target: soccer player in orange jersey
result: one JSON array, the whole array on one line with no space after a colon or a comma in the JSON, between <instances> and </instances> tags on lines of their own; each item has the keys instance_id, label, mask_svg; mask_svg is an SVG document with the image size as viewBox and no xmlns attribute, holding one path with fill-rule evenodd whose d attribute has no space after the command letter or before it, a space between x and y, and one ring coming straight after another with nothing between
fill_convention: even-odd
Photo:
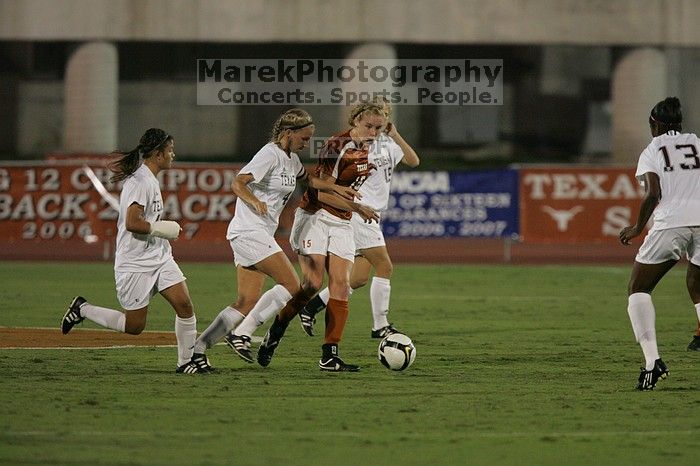
<instances>
[{"instance_id":1,"label":"soccer player in orange jersey","mask_svg":"<svg viewBox=\"0 0 700 466\"><path fill-rule=\"evenodd\" d=\"M299 260L304 277L302 287L303 291L290 300L274 321L258 351L258 362L263 366L267 366L289 323L322 285L324 272L328 272L330 297L327 305L325 337L319 366L321 370L338 372L359 370L358 366L346 363L339 357L338 348L348 315L349 279L355 253L355 245L351 223L352 211L356 212L366 221L378 221L378 215L374 209L308 188L296 213L290 240L291 247L299 254ZM351 128L330 138L323 146L316 170L321 179L332 181L342 186L350 186L357 191L375 167L368 161L368 151L386 123L386 117L381 105L374 103L361 103L352 108L349 120Z\"/></svg>"}]
</instances>

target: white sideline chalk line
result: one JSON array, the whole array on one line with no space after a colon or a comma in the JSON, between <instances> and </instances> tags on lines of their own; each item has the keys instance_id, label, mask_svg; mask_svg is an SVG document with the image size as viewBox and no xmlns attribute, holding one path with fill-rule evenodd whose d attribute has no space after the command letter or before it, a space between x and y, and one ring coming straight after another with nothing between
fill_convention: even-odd
<instances>
[{"instance_id":1,"label":"white sideline chalk line","mask_svg":"<svg viewBox=\"0 0 700 466\"><path fill-rule=\"evenodd\" d=\"M542 437L614 437L637 436L645 437L650 436L685 435L697 435L700 431L696 430L659 430L655 431L644 431L570 432L464 432L457 436L425 433L406 433L398 434L398 437L419 438L428 438L432 437L444 439L463 438L519 438ZM62 434L81 436L94 436L98 435L114 437L121 436L156 437L174 437L211 436L211 433L184 432L179 431L167 432L160 431L156 433L151 431L130 431L126 432L84 431L66 432L62 430ZM321 436L338 436L363 438L371 433L365 433L341 431L339 432L320 431L303 433L285 432L292 437ZM0 433L0 437L10 437L55 436L57 431L7 431ZM247 432L241 436L277 437L283 435L279 432L260 431L256 432Z\"/></svg>"}]
</instances>

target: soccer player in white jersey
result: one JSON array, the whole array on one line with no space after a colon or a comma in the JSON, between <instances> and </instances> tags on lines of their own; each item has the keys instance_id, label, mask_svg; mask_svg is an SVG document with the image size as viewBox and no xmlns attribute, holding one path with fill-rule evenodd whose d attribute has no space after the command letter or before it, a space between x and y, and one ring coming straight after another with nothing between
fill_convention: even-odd
<instances>
[{"instance_id":1,"label":"soccer player in white jersey","mask_svg":"<svg viewBox=\"0 0 700 466\"><path fill-rule=\"evenodd\" d=\"M176 314L175 329L178 351L177 373L206 373L212 370L206 359L194 362L192 349L196 336L196 319L184 275L174 260L169 240L176 239L181 229L175 221L161 220L163 201L157 176L160 171L170 168L175 157L173 138L162 129L152 128L145 132L136 148L129 152L115 152L119 157L110 167L115 173L111 181L124 181L120 198L114 270L118 300L125 312L97 306L88 302L81 295L74 298L63 318L61 325L63 334L70 332L74 325L87 319L107 328L135 335L141 334L145 327L150 299L158 292L172 305Z\"/></svg>"},{"instance_id":2,"label":"soccer player in white jersey","mask_svg":"<svg viewBox=\"0 0 700 466\"><path fill-rule=\"evenodd\" d=\"M312 118L305 110L291 109L282 114L274 124L270 142L263 146L239 172L233 184L233 191L238 197L233 218L228 227L227 236L233 251L235 264L237 268L237 284L238 294L236 302L224 308L196 341L194 349L194 360L204 359L204 352L224 337L227 344L246 362L253 363L253 357L250 350L251 336L255 329L279 311L300 289L299 279L291 263L274 238L274 234L278 227L279 216L295 189L297 181L306 181L310 186L352 200L357 193L353 188L335 185L307 173L297 153L307 147L315 129ZM277 284L262 295L263 282L269 275Z\"/></svg>"},{"instance_id":3,"label":"soccer player in white jersey","mask_svg":"<svg viewBox=\"0 0 700 466\"><path fill-rule=\"evenodd\" d=\"M695 134L681 132L682 114L679 99L670 96L657 104L651 111L649 122L653 139L641 154L635 175L645 185L645 194L641 204L636 223L621 230L620 241L626 245L634 238L642 233L653 213L653 225L644 240L635 258L628 289L628 312L635 337L642 349L645 359L636 388L640 390L652 390L659 379L665 379L669 371L658 352L655 325L655 310L651 297L652 291L664 275L685 255L689 261L686 279L687 289L700 320L700 141Z\"/></svg>"},{"instance_id":4,"label":"soccer player in white jersey","mask_svg":"<svg viewBox=\"0 0 700 466\"><path fill-rule=\"evenodd\" d=\"M385 240L379 222L365 222L358 213L353 213L351 221L357 251L350 278L350 292L363 286L368 282L371 268L376 270L370 286L370 300L373 319L371 338L382 338L398 331L388 321L390 294L390 280L393 270L393 266L387 250ZM362 195L361 203L372 208L379 213L388 207L392 172L400 162L412 168L419 166L420 160L414 149L404 140L393 123L388 122L384 132L375 141L368 155L369 161L376 167L357 191ZM299 312L301 326L309 336L313 336L313 328L316 315L326 307L329 297L329 291L326 287ZM384 99L381 103L388 120L391 115L391 106Z\"/></svg>"}]
</instances>

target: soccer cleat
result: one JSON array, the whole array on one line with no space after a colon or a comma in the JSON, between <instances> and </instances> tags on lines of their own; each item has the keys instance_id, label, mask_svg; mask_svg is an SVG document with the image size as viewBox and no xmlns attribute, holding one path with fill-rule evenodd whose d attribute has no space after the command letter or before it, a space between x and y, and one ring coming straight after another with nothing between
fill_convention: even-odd
<instances>
[{"instance_id":1,"label":"soccer cleat","mask_svg":"<svg viewBox=\"0 0 700 466\"><path fill-rule=\"evenodd\" d=\"M61 326L62 333L65 334L69 333L72 328L77 324L82 322L85 318L81 316L80 311L80 307L87 302L82 296L76 296L70 304L68 309L64 315L62 319Z\"/></svg>"},{"instance_id":2,"label":"soccer cleat","mask_svg":"<svg viewBox=\"0 0 700 466\"><path fill-rule=\"evenodd\" d=\"M314 332L313 330L316 320L315 316L308 311L306 307L299 312L300 321L303 331L309 336L314 336Z\"/></svg>"},{"instance_id":3,"label":"soccer cleat","mask_svg":"<svg viewBox=\"0 0 700 466\"><path fill-rule=\"evenodd\" d=\"M309 301L299 313L300 321L303 331L309 336L314 336L313 328L316 321L315 315L326 309L326 303L321 299L320 295L317 295Z\"/></svg>"},{"instance_id":4,"label":"soccer cleat","mask_svg":"<svg viewBox=\"0 0 700 466\"><path fill-rule=\"evenodd\" d=\"M661 359L657 359L652 370L647 370L642 366L641 371L636 388L638 390L653 390L659 379L666 379L669 372L668 368Z\"/></svg>"},{"instance_id":5,"label":"soccer cleat","mask_svg":"<svg viewBox=\"0 0 700 466\"><path fill-rule=\"evenodd\" d=\"M225 336L225 342L237 353L240 358L249 363L253 363L254 359L252 353L250 349L251 343L251 337L244 335L236 335L231 332Z\"/></svg>"},{"instance_id":6,"label":"soccer cleat","mask_svg":"<svg viewBox=\"0 0 700 466\"><path fill-rule=\"evenodd\" d=\"M319 365L320 369L324 371L335 372L357 372L361 369L358 365L346 364L342 359L337 356L331 356L329 357L322 357L319 361Z\"/></svg>"},{"instance_id":7,"label":"soccer cleat","mask_svg":"<svg viewBox=\"0 0 700 466\"><path fill-rule=\"evenodd\" d=\"M197 366L202 372L214 372L215 370L211 365L208 360L205 354L201 353L193 353L192 357L190 362Z\"/></svg>"},{"instance_id":8,"label":"soccer cleat","mask_svg":"<svg viewBox=\"0 0 700 466\"><path fill-rule=\"evenodd\" d=\"M176 368L176 373L189 374L207 374L213 371L210 369L206 369L201 366L193 360L190 361Z\"/></svg>"},{"instance_id":9,"label":"soccer cleat","mask_svg":"<svg viewBox=\"0 0 700 466\"><path fill-rule=\"evenodd\" d=\"M372 330L371 334L371 338L378 339L382 339L391 334L400 333L397 329L393 327L393 323L376 330Z\"/></svg>"},{"instance_id":10,"label":"soccer cleat","mask_svg":"<svg viewBox=\"0 0 700 466\"><path fill-rule=\"evenodd\" d=\"M360 367L356 365L346 364L338 355L338 345L334 343L327 343L322 345L322 356L319 362L319 366L321 370L333 372L356 372L360 370Z\"/></svg>"},{"instance_id":11,"label":"soccer cleat","mask_svg":"<svg viewBox=\"0 0 700 466\"><path fill-rule=\"evenodd\" d=\"M697 336L694 336L692 341L689 344L687 348L688 351L700 351L700 336L695 335Z\"/></svg>"},{"instance_id":12,"label":"soccer cleat","mask_svg":"<svg viewBox=\"0 0 700 466\"><path fill-rule=\"evenodd\" d=\"M268 330L258 350L257 355L257 360L260 366L267 367L271 362L275 350L279 344L282 336L276 337L272 337L270 330Z\"/></svg>"}]
</instances>

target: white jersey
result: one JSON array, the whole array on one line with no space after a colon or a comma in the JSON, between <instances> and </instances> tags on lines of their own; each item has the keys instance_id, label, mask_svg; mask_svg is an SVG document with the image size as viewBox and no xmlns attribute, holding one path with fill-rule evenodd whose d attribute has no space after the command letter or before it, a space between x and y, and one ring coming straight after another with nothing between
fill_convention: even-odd
<instances>
[{"instance_id":1,"label":"white jersey","mask_svg":"<svg viewBox=\"0 0 700 466\"><path fill-rule=\"evenodd\" d=\"M293 152L289 155L276 144L271 142L262 147L244 167L240 170L239 174L249 174L253 176L253 180L247 185L249 189L256 198L268 205L267 215L262 216L240 198L236 201L234 218L229 223L226 237L230 240L244 232L264 230L272 237L277 229L280 215L289 198L295 189L297 178L303 177L306 172L297 154Z\"/></svg>"},{"instance_id":2,"label":"white jersey","mask_svg":"<svg viewBox=\"0 0 700 466\"><path fill-rule=\"evenodd\" d=\"M152 236L148 234L138 234L127 231L125 227L127 210L132 204L137 204L143 207L144 219L150 223L160 220L163 209L163 202L158 180L146 165L142 164L133 174L125 179L120 196L120 205L117 225L118 229L115 257L115 272L146 272L155 270L172 258L172 249L168 240Z\"/></svg>"},{"instance_id":3,"label":"white jersey","mask_svg":"<svg viewBox=\"0 0 700 466\"><path fill-rule=\"evenodd\" d=\"M368 154L368 161L376 167L370 174L358 190L362 197L358 202L364 205L368 206L377 211L384 211L388 206L391 180L394 168L400 163L404 156L403 151L393 139L383 132L374 142L371 147Z\"/></svg>"},{"instance_id":4,"label":"white jersey","mask_svg":"<svg viewBox=\"0 0 700 466\"><path fill-rule=\"evenodd\" d=\"M670 131L654 138L641 154L635 175L642 182L645 173L654 172L660 177L661 198L653 213L653 225L651 230L662 230L672 228L688 226L700 226L700 141L696 135L691 133L680 133L676 131Z\"/></svg>"}]
</instances>

